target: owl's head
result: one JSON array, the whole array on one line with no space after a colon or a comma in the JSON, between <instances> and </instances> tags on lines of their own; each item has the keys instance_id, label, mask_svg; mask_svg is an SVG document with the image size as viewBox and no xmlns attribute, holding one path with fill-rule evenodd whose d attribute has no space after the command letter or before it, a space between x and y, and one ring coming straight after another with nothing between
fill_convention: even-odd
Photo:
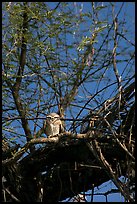
<instances>
[{"instance_id":1,"label":"owl's head","mask_svg":"<svg viewBox=\"0 0 137 204\"><path fill-rule=\"evenodd\" d=\"M51 113L46 116L46 120L53 121L60 118L60 116L56 113Z\"/></svg>"}]
</instances>

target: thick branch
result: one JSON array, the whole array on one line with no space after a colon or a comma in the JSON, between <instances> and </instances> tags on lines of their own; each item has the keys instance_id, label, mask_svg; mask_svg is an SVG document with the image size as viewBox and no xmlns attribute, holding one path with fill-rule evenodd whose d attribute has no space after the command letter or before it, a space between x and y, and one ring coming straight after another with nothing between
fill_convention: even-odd
<instances>
[{"instance_id":1,"label":"thick branch","mask_svg":"<svg viewBox=\"0 0 137 204\"><path fill-rule=\"evenodd\" d=\"M21 118L22 125L28 142L29 140L30 142L31 137L32 139L31 133L27 119L25 118L26 116L25 110L24 110L19 93L20 88L23 74L24 70L24 68L26 61L26 50L27 38L26 36L28 27L28 23L27 6L27 2L24 2L24 11L23 16L22 33L22 42L20 58L20 64L18 70L16 81L12 89L12 92L15 103L18 111Z\"/></svg>"},{"instance_id":2,"label":"thick branch","mask_svg":"<svg viewBox=\"0 0 137 204\"><path fill-rule=\"evenodd\" d=\"M22 32L22 41L21 50L20 59L20 63L17 75L16 81L14 85L14 91L18 92L21 84L23 74L24 70L24 67L26 63L26 51L27 37L26 37L28 26L28 22L27 7L27 2L24 2L24 10L23 17Z\"/></svg>"}]
</instances>

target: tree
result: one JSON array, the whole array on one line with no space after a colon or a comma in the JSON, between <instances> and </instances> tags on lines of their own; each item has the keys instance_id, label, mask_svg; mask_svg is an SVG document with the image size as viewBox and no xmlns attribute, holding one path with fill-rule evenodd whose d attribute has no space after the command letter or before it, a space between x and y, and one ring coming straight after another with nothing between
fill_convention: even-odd
<instances>
[{"instance_id":1,"label":"tree","mask_svg":"<svg viewBox=\"0 0 137 204\"><path fill-rule=\"evenodd\" d=\"M3 167L2 170L3 201L23 201L28 202L35 201L52 202L74 197L75 200L82 191L84 199L86 199L86 191L92 189L91 201L94 197L94 188L109 180L113 181L117 188L116 190L122 194L127 201L134 201L135 170L134 166L135 160L134 150L135 140L135 114L134 91L135 87L134 80L134 35L132 25L127 31L128 19L126 11L126 6L134 6L134 3L112 3L94 2L90 3L56 2L3 2L3 29L2 33L3 53L2 71L3 89L3 103L2 160ZM64 132L52 138L47 138L44 133L43 124L47 114L52 112L57 112L60 116L65 128ZM121 176L125 176L125 182L119 181ZM108 193L113 193L116 189L112 189Z\"/></svg>"}]
</instances>

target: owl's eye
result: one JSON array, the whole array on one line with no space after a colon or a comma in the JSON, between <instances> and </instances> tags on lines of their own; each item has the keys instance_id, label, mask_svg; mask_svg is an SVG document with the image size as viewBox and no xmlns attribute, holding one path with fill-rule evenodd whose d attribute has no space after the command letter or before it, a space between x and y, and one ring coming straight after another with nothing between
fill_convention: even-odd
<instances>
[{"instance_id":1,"label":"owl's eye","mask_svg":"<svg viewBox=\"0 0 137 204\"><path fill-rule=\"evenodd\" d=\"M47 119L49 120L53 120L54 118L55 117L48 116Z\"/></svg>"},{"instance_id":2,"label":"owl's eye","mask_svg":"<svg viewBox=\"0 0 137 204\"><path fill-rule=\"evenodd\" d=\"M48 119L52 119L49 115L47 118Z\"/></svg>"}]
</instances>

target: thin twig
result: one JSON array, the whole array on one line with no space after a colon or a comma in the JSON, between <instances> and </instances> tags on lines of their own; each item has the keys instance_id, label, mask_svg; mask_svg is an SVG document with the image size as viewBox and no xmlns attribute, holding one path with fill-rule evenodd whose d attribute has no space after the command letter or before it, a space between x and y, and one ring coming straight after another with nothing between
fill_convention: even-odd
<instances>
[{"instance_id":1,"label":"thin twig","mask_svg":"<svg viewBox=\"0 0 137 204\"><path fill-rule=\"evenodd\" d=\"M7 188L4 188L4 189L16 202L20 202L20 200L13 195Z\"/></svg>"},{"instance_id":2,"label":"thin twig","mask_svg":"<svg viewBox=\"0 0 137 204\"><path fill-rule=\"evenodd\" d=\"M135 160L135 159L133 155L129 152L125 145L122 144L119 140L115 132L115 130L114 132L111 126L108 121L104 118L103 117L104 120L107 124L112 133L113 136L116 140L119 145L130 157L134 162Z\"/></svg>"},{"instance_id":3,"label":"thin twig","mask_svg":"<svg viewBox=\"0 0 137 204\"><path fill-rule=\"evenodd\" d=\"M91 142L92 143L86 142L86 143L89 149L95 157L100 162L103 167L104 168L105 168L108 175L113 181L114 183L120 191L123 196L125 197L128 202L134 202L134 200L124 191L122 182L115 176L115 174L112 169L108 162L106 160L101 151L101 149L98 145L97 141L95 140Z\"/></svg>"}]
</instances>

